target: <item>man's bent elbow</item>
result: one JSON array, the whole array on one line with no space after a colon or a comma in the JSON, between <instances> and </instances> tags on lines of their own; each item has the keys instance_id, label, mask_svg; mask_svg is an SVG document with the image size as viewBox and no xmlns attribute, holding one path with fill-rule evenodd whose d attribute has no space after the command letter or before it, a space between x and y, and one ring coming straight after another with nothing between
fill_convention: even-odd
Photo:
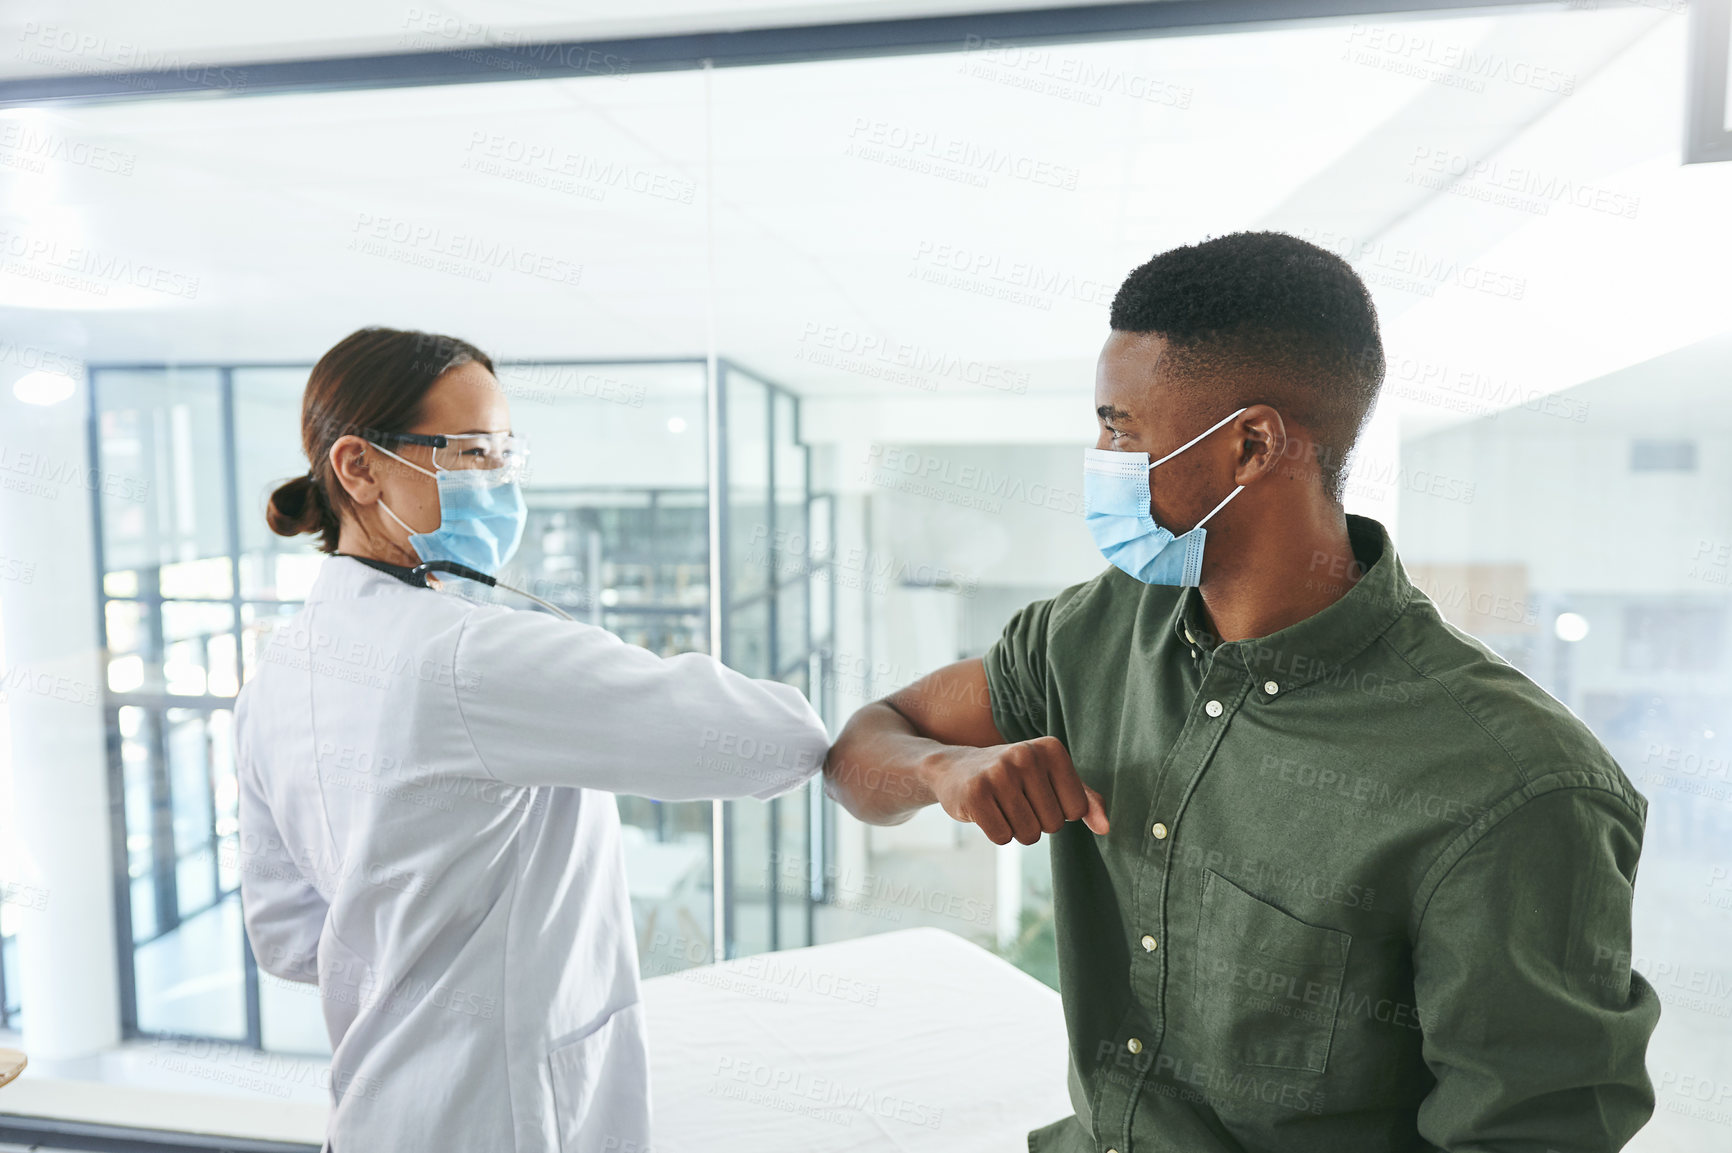
<instances>
[{"instance_id":1,"label":"man's bent elbow","mask_svg":"<svg viewBox=\"0 0 1732 1153\"><path fill-rule=\"evenodd\" d=\"M883 826L900 824L908 820L922 806L908 777L894 769L859 756L845 735L831 750L823 766L824 791L854 818L864 823Z\"/></svg>"}]
</instances>

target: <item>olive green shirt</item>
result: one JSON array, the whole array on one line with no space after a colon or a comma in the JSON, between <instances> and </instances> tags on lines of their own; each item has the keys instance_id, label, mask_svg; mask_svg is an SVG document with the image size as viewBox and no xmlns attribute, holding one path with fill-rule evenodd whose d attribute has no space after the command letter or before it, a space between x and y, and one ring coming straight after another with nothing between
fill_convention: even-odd
<instances>
[{"instance_id":1,"label":"olive green shirt","mask_svg":"<svg viewBox=\"0 0 1732 1153\"><path fill-rule=\"evenodd\" d=\"M1367 570L1343 597L1312 617L1261 639L1215 643L1197 590L1145 585L1115 569L1019 611L984 658L994 721L1006 740L1059 737L1086 783L1103 795L1112 831L1100 837L1075 821L1050 838L1059 974L1069 1040L1071 1116L1030 1134L1031 1151L1245 1151L1519 1150L1528 1153L1618 1150L1647 1120L1655 1103L1643 1056L1660 1011L1654 991L1631 967L1631 902L1646 806L1609 753L1571 712L1487 648L1444 621L1433 603L1410 583L1381 524L1349 515L1352 548Z\"/></svg>"}]
</instances>

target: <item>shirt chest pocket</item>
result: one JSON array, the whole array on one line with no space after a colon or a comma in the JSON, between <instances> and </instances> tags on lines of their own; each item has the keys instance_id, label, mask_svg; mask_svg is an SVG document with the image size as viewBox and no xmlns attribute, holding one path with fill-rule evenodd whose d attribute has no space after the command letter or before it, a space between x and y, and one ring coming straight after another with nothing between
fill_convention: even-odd
<instances>
[{"instance_id":1,"label":"shirt chest pocket","mask_svg":"<svg viewBox=\"0 0 1732 1153\"><path fill-rule=\"evenodd\" d=\"M1322 1073L1326 1070L1351 942L1349 933L1306 923L1243 890L1213 870L1204 870L1194 983L1195 1006L1210 1049L1240 1064Z\"/></svg>"}]
</instances>

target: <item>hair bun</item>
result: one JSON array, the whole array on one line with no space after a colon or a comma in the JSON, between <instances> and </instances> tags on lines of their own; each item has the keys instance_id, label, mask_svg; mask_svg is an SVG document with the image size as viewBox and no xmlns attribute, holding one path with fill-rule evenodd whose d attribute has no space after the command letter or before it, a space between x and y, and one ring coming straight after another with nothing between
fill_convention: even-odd
<instances>
[{"instance_id":1,"label":"hair bun","mask_svg":"<svg viewBox=\"0 0 1732 1153\"><path fill-rule=\"evenodd\" d=\"M303 474L284 483L275 489L269 499L266 511L267 524L276 535L288 537L322 530L325 526L327 510L317 483L310 474Z\"/></svg>"}]
</instances>

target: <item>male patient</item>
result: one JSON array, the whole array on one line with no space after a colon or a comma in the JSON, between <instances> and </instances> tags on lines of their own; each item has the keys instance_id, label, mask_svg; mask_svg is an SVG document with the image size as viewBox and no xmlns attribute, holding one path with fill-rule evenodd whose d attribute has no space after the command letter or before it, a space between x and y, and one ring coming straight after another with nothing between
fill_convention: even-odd
<instances>
[{"instance_id":1,"label":"male patient","mask_svg":"<svg viewBox=\"0 0 1732 1153\"><path fill-rule=\"evenodd\" d=\"M1086 525L1112 567L1016 614L984 657L947 666L854 715L828 757L827 789L861 820L888 825L933 802L999 844L1050 835L1059 973L1069 1039L1071 1115L1029 1135L1031 1151L1364 1153L1429 1149L1574 1153L1618 1149L1647 1120L1655 1103L1643 1056L1660 1011L1652 988L1629 968L1632 896L1646 805L1606 750L1571 712L1478 642L1452 627L1410 582L1381 523L1343 512L1344 462L1377 397L1385 365L1375 313L1364 284L1342 259L1290 235L1240 233L1165 252L1130 274L1114 300L1093 391L1100 436L1083 461Z\"/></svg>"}]
</instances>

